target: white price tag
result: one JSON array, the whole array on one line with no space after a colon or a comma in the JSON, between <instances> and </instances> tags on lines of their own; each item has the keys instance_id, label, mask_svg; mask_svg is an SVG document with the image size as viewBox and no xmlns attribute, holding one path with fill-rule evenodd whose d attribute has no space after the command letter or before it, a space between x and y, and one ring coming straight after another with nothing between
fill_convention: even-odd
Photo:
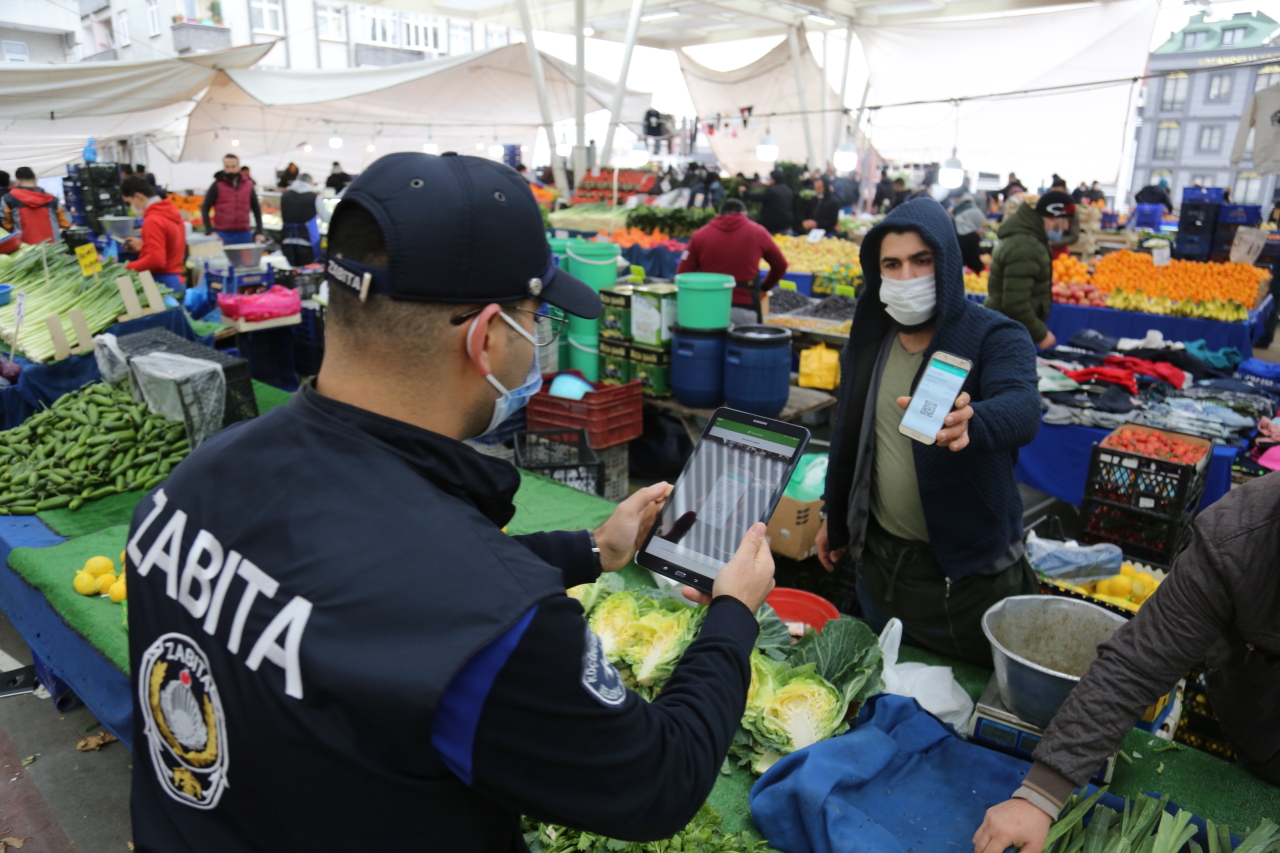
<instances>
[{"instance_id":1,"label":"white price tag","mask_svg":"<svg viewBox=\"0 0 1280 853\"><path fill-rule=\"evenodd\" d=\"M1256 262L1267 241L1267 233L1258 228L1242 227L1237 230L1230 252L1230 262L1235 263L1240 263L1252 265Z\"/></svg>"},{"instance_id":2,"label":"white price tag","mask_svg":"<svg viewBox=\"0 0 1280 853\"><path fill-rule=\"evenodd\" d=\"M818 243L824 237L826 233L824 229L815 228L808 232L807 239L810 244Z\"/></svg>"},{"instance_id":3,"label":"white price tag","mask_svg":"<svg viewBox=\"0 0 1280 853\"><path fill-rule=\"evenodd\" d=\"M1153 265L1158 267L1169 265L1171 258L1171 249L1167 246L1152 248Z\"/></svg>"},{"instance_id":4,"label":"white price tag","mask_svg":"<svg viewBox=\"0 0 1280 853\"><path fill-rule=\"evenodd\" d=\"M21 327L25 313L25 308L27 297L26 292L19 292L16 294L15 311L15 328Z\"/></svg>"}]
</instances>

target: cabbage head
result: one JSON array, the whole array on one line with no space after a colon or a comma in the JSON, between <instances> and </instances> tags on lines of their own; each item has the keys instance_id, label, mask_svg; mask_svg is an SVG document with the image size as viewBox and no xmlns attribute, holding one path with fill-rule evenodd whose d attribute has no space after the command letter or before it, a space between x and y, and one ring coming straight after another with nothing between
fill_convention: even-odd
<instances>
[{"instance_id":1,"label":"cabbage head","mask_svg":"<svg viewBox=\"0 0 1280 853\"><path fill-rule=\"evenodd\" d=\"M595 605L588 620L591 630L600 638L605 657L613 663L620 663L620 653L636 640L634 627L644 615L656 609L657 605L653 599L635 592L624 591L611 594Z\"/></svg>"},{"instance_id":2,"label":"cabbage head","mask_svg":"<svg viewBox=\"0 0 1280 853\"><path fill-rule=\"evenodd\" d=\"M757 684L743 721L744 726L764 748L767 761L770 751L780 756L799 750L830 737L841 729L848 703L839 691L817 673L812 663L792 669L766 659L771 684L762 679Z\"/></svg>"},{"instance_id":3,"label":"cabbage head","mask_svg":"<svg viewBox=\"0 0 1280 853\"><path fill-rule=\"evenodd\" d=\"M625 588L625 582L616 574L606 574L594 583L578 585L567 590L567 595L579 601L582 606L585 615L590 615L597 604L613 593L621 591Z\"/></svg>"},{"instance_id":4,"label":"cabbage head","mask_svg":"<svg viewBox=\"0 0 1280 853\"><path fill-rule=\"evenodd\" d=\"M706 608L698 610L670 599L659 600L655 609L641 617L633 626L632 642L620 651L622 659L630 664L638 684L648 687L660 685L668 679L688 646L696 636Z\"/></svg>"}]
</instances>

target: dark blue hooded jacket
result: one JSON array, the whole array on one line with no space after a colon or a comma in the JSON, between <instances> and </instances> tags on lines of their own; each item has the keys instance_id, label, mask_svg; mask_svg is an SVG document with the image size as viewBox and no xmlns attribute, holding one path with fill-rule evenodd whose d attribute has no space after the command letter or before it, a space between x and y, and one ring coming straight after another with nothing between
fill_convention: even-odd
<instances>
[{"instance_id":1,"label":"dark blue hooded jacket","mask_svg":"<svg viewBox=\"0 0 1280 853\"><path fill-rule=\"evenodd\" d=\"M880 298L879 254L883 236L893 225L915 230L934 251L938 314L934 334L913 384L913 390L934 351L941 350L970 360L974 366L963 387L970 395L974 414L969 423L969 445L960 451L913 443L914 463L933 554L953 582L975 572L990 573L1007 567L1022 555L1022 505L1013 472L1019 448L1034 440L1041 418L1034 347L1024 326L965 299L961 256L953 224L941 205L929 199L917 199L898 207L866 235L860 252L866 286L855 311L849 342L842 353L840 398L832 438L825 498L830 548L848 547L855 563L860 559L865 539L874 446L876 367L886 336L898 329Z\"/></svg>"}]
</instances>

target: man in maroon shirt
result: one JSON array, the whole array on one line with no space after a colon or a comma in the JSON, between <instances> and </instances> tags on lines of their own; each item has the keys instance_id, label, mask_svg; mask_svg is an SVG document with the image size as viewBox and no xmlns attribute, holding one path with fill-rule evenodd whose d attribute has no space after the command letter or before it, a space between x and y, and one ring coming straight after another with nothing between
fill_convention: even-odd
<instances>
[{"instance_id":1,"label":"man in maroon shirt","mask_svg":"<svg viewBox=\"0 0 1280 853\"><path fill-rule=\"evenodd\" d=\"M718 216L694 233L678 267L677 273L698 272L719 273L732 275L737 284L733 294L731 318L734 325L761 322L761 293L773 288L782 278L788 267L785 257L767 230L747 217L745 205L740 200L730 199L725 201ZM761 258L768 262L770 270L762 284L757 283Z\"/></svg>"}]
</instances>

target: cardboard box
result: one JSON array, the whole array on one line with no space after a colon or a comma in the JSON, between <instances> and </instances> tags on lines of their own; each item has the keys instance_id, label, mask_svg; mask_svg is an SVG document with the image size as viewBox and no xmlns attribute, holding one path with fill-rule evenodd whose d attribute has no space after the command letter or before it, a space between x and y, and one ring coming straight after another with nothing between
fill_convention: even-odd
<instances>
[{"instance_id":1,"label":"cardboard box","mask_svg":"<svg viewBox=\"0 0 1280 853\"><path fill-rule=\"evenodd\" d=\"M784 495L780 500L767 526L767 535L772 553L795 560L802 560L816 554L815 536L821 524L820 513L823 504L821 500L806 502L795 500Z\"/></svg>"},{"instance_id":2,"label":"cardboard box","mask_svg":"<svg viewBox=\"0 0 1280 853\"><path fill-rule=\"evenodd\" d=\"M633 287L629 285L619 285L600 290L600 297L603 308L599 321L599 338L623 341L631 341L631 335Z\"/></svg>"},{"instance_id":3,"label":"cardboard box","mask_svg":"<svg viewBox=\"0 0 1280 853\"><path fill-rule=\"evenodd\" d=\"M633 345L630 348L630 358L633 363L633 377L641 382L644 396L661 398L672 396L671 375L672 355L670 349L664 349Z\"/></svg>"},{"instance_id":4,"label":"cardboard box","mask_svg":"<svg viewBox=\"0 0 1280 853\"><path fill-rule=\"evenodd\" d=\"M635 376L634 364L630 359L630 349L626 343L621 341L612 341L602 337L599 342L599 381L607 385L624 385Z\"/></svg>"},{"instance_id":5,"label":"cardboard box","mask_svg":"<svg viewBox=\"0 0 1280 853\"><path fill-rule=\"evenodd\" d=\"M631 311L631 336L634 343L643 347L670 348L673 328L677 321L677 287L670 284L656 284L637 287L633 289Z\"/></svg>"}]
</instances>

